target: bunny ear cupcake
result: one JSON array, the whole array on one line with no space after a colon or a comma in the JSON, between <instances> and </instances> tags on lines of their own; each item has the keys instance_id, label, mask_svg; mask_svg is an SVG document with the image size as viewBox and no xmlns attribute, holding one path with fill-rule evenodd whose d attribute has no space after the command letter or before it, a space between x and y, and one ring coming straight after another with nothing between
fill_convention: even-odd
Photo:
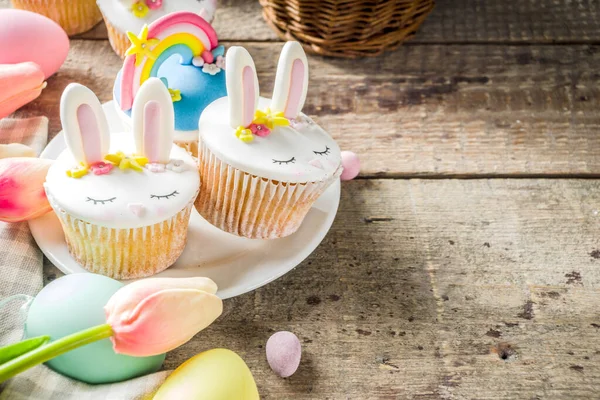
<instances>
[{"instance_id":1,"label":"bunny ear cupcake","mask_svg":"<svg viewBox=\"0 0 600 400\"><path fill-rule=\"evenodd\" d=\"M110 43L114 50L121 58L125 57L126 52L130 45L126 32L132 32L137 33L141 31L143 27L170 13L182 11L188 11L196 14L200 16L208 22L213 20L215 11L217 6L217 0L97 0L97 4L104 18L107 28Z\"/></svg>"},{"instance_id":2,"label":"bunny ear cupcake","mask_svg":"<svg viewBox=\"0 0 600 400\"><path fill-rule=\"evenodd\" d=\"M49 170L45 185L46 194L62 225L70 253L86 270L120 279L140 278L160 272L175 262L185 246L190 212L198 192L200 182L195 161L185 150L173 145L173 109L169 92L159 79L153 77L141 87L133 106L133 135L122 133L111 134L101 105L94 93L82 85L72 83L66 88L61 100L61 119L67 146Z\"/></svg>"},{"instance_id":3,"label":"bunny ear cupcake","mask_svg":"<svg viewBox=\"0 0 600 400\"><path fill-rule=\"evenodd\" d=\"M304 52L298 42L287 42L280 56L272 100L259 96L259 87L253 60L243 47L231 47L227 54L226 84L228 96L214 101L202 113L199 123L199 161L201 178L204 186L195 204L196 208L205 219L222 230L249 238L277 238L287 236L296 231L314 202L342 172L339 146L327 133L301 112L308 88L308 63Z\"/></svg>"}]
</instances>

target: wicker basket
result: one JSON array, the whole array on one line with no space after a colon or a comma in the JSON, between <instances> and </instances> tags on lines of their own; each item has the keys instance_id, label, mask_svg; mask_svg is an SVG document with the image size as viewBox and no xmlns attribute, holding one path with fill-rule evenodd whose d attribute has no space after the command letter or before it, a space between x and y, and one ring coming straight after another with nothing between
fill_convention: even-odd
<instances>
[{"instance_id":1,"label":"wicker basket","mask_svg":"<svg viewBox=\"0 0 600 400\"><path fill-rule=\"evenodd\" d=\"M263 17L282 39L300 41L307 51L323 55L352 58L379 55L384 51L397 47L404 41L414 35L418 27L433 8L435 0L263 0L259 0L263 8Z\"/></svg>"}]
</instances>

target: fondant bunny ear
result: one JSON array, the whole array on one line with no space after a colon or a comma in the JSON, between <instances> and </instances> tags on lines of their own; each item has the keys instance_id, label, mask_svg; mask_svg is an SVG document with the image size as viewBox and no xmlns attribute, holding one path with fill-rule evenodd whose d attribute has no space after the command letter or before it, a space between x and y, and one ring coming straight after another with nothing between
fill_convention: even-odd
<instances>
[{"instance_id":1,"label":"fondant bunny ear","mask_svg":"<svg viewBox=\"0 0 600 400\"><path fill-rule=\"evenodd\" d=\"M87 165L102 161L109 150L110 144L110 137L108 123L99 100L91 90L81 84L71 83L66 88L61 98L60 109L60 115L67 146L77 161Z\"/></svg>"},{"instance_id":2,"label":"fondant bunny ear","mask_svg":"<svg viewBox=\"0 0 600 400\"><path fill-rule=\"evenodd\" d=\"M150 78L144 82L136 95L132 109L132 119L134 139L137 153L146 157L150 162L165 163L169 162L174 136L174 110L170 93L162 81L158 78Z\"/></svg>"},{"instance_id":3,"label":"fondant bunny ear","mask_svg":"<svg viewBox=\"0 0 600 400\"><path fill-rule=\"evenodd\" d=\"M234 129L240 126L247 127L251 124L258 104L259 92L259 86L255 66L252 58L245 48L237 46L233 46L227 51L226 58L227 62L226 77L226 82L230 111L230 124Z\"/></svg>"},{"instance_id":4,"label":"fondant bunny ear","mask_svg":"<svg viewBox=\"0 0 600 400\"><path fill-rule=\"evenodd\" d=\"M302 47L298 42L290 41L285 44L281 53L278 64L271 107L272 111L283 112L286 118L296 118L303 106L305 101L308 87L308 62L304 51Z\"/></svg>"}]
</instances>

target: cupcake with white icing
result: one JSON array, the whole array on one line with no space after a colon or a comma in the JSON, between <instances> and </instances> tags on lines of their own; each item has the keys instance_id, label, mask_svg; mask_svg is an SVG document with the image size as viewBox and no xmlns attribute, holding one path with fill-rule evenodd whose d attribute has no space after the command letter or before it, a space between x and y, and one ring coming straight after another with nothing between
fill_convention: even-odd
<instances>
[{"instance_id":1,"label":"cupcake with white icing","mask_svg":"<svg viewBox=\"0 0 600 400\"><path fill-rule=\"evenodd\" d=\"M185 150L173 144L173 109L169 92L159 78L151 78L141 87L133 107L133 135L125 133L109 133L107 120L96 96L87 88L78 84L70 84L63 94L61 101L61 119L67 146L49 170L45 185L47 196L62 225L70 254L88 271L120 279L139 278L157 273L172 265L183 251L186 241L189 216L200 185L196 162Z\"/></svg>"},{"instance_id":2,"label":"cupcake with white icing","mask_svg":"<svg viewBox=\"0 0 600 400\"><path fill-rule=\"evenodd\" d=\"M332 182L338 179L342 171L340 149L334 140L308 117L301 113L308 86L308 64L302 47L296 42L287 42L280 56L272 100L259 96L259 87L253 60L243 47L232 47L227 54L226 84L228 96L214 101L202 113L199 123L199 164L203 188L195 204L198 211L205 219L220 229L243 237L272 239L290 235L296 231L314 202Z\"/></svg>"},{"instance_id":3,"label":"cupcake with white icing","mask_svg":"<svg viewBox=\"0 0 600 400\"><path fill-rule=\"evenodd\" d=\"M217 0L97 0L97 4L104 18L107 28L110 43L117 54L124 59L127 49L131 46L127 36L127 32L140 33L143 27L168 14L179 11L189 11L199 15L209 22L213 20L217 4Z\"/></svg>"}]
</instances>

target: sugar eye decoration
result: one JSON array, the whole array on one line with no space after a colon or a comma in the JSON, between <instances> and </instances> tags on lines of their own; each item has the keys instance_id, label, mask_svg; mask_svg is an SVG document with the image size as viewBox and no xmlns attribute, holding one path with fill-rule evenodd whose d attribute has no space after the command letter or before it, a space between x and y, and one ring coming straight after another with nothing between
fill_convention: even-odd
<instances>
[{"instance_id":1,"label":"sugar eye decoration","mask_svg":"<svg viewBox=\"0 0 600 400\"><path fill-rule=\"evenodd\" d=\"M88 196L86 202L93 202L94 206L95 205L101 204L104 205L107 203L111 203L117 198L115 197L103 200L98 199L94 199Z\"/></svg>"},{"instance_id":2,"label":"sugar eye decoration","mask_svg":"<svg viewBox=\"0 0 600 400\"><path fill-rule=\"evenodd\" d=\"M172 197L174 197L180 193L176 190L171 193L166 195L155 195L151 194L150 198L152 199L153 198L160 200L161 199L168 199Z\"/></svg>"},{"instance_id":3,"label":"sugar eye decoration","mask_svg":"<svg viewBox=\"0 0 600 400\"><path fill-rule=\"evenodd\" d=\"M313 151L313 153L317 155L322 156L330 154L330 150L332 150L327 146L326 146L324 151L318 152L320 151Z\"/></svg>"},{"instance_id":4,"label":"sugar eye decoration","mask_svg":"<svg viewBox=\"0 0 600 400\"><path fill-rule=\"evenodd\" d=\"M279 160L273 159L273 163L280 165L295 163L296 161L295 157L290 158L292 159L286 160Z\"/></svg>"}]
</instances>

